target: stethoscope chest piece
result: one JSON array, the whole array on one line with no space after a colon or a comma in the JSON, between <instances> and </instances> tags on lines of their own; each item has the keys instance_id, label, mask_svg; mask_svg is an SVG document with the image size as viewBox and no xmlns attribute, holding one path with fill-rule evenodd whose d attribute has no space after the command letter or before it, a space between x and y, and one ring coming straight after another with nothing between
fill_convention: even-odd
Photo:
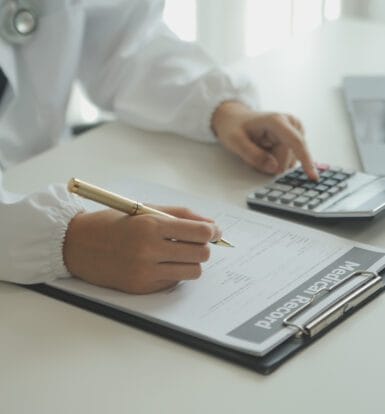
<instances>
[{"instance_id":1,"label":"stethoscope chest piece","mask_svg":"<svg viewBox=\"0 0 385 414\"><path fill-rule=\"evenodd\" d=\"M24 1L8 0L3 3L0 7L0 31L1 37L11 44L22 44L36 31L38 24L38 19L36 13L30 7L26 6Z\"/></svg>"}]
</instances>

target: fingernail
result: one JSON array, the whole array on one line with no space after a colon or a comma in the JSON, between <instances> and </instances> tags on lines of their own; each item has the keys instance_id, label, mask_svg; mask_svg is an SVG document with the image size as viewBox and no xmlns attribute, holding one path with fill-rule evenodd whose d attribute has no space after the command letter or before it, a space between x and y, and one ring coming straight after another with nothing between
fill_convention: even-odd
<instances>
[{"instance_id":1,"label":"fingernail","mask_svg":"<svg viewBox=\"0 0 385 414\"><path fill-rule=\"evenodd\" d=\"M313 164L312 168L313 172L313 176L316 181L318 181L320 177L319 178L319 174L317 169Z\"/></svg>"},{"instance_id":2,"label":"fingernail","mask_svg":"<svg viewBox=\"0 0 385 414\"><path fill-rule=\"evenodd\" d=\"M265 162L263 167L265 172L271 174L276 172L278 167L276 160L270 159Z\"/></svg>"},{"instance_id":3,"label":"fingernail","mask_svg":"<svg viewBox=\"0 0 385 414\"><path fill-rule=\"evenodd\" d=\"M221 239L222 235L222 232L218 225L214 224L213 226L214 230L214 235L212 239L212 241L216 241Z\"/></svg>"}]
</instances>

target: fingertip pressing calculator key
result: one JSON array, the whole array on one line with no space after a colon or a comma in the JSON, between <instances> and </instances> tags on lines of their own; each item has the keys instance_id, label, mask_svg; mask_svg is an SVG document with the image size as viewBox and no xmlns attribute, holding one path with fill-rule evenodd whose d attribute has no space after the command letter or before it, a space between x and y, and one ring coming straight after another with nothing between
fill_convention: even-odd
<instances>
[{"instance_id":1,"label":"fingertip pressing calculator key","mask_svg":"<svg viewBox=\"0 0 385 414\"><path fill-rule=\"evenodd\" d=\"M378 176L343 168L333 167L326 164L316 164L320 177L319 181L310 180L301 167L293 169L279 176L272 182L256 189L248 195L247 200L250 207L292 213L319 218L372 218L385 209L385 177Z\"/></svg>"}]
</instances>

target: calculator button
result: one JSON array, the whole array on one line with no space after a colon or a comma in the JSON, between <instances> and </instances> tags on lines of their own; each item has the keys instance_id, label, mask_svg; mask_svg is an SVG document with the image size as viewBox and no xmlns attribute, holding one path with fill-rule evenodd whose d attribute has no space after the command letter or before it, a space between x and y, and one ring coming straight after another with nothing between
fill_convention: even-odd
<instances>
[{"instance_id":1,"label":"calculator button","mask_svg":"<svg viewBox=\"0 0 385 414\"><path fill-rule=\"evenodd\" d=\"M319 191L309 190L307 191L302 195L310 198L318 197L317 196L319 195Z\"/></svg>"},{"instance_id":2,"label":"calculator button","mask_svg":"<svg viewBox=\"0 0 385 414\"><path fill-rule=\"evenodd\" d=\"M330 193L326 192L321 194L318 196L318 200L319 199L322 201L324 201L328 199L331 195Z\"/></svg>"},{"instance_id":3,"label":"calculator button","mask_svg":"<svg viewBox=\"0 0 385 414\"><path fill-rule=\"evenodd\" d=\"M301 196L297 198L293 202L295 206L300 207L304 206L305 205L309 202L309 198L307 197Z\"/></svg>"},{"instance_id":4,"label":"calculator button","mask_svg":"<svg viewBox=\"0 0 385 414\"><path fill-rule=\"evenodd\" d=\"M349 169L343 169L341 172L349 176L349 177L355 174L356 172L355 170Z\"/></svg>"},{"instance_id":5,"label":"calculator button","mask_svg":"<svg viewBox=\"0 0 385 414\"><path fill-rule=\"evenodd\" d=\"M302 173L300 173L297 171L293 171L289 173L284 176L288 178L290 179L291 178L295 179Z\"/></svg>"},{"instance_id":6,"label":"calculator button","mask_svg":"<svg viewBox=\"0 0 385 414\"><path fill-rule=\"evenodd\" d=\"M317 183L315 182L307 182L303 184L302 183L301 187L304 188L308 190L315 188L317 185Z\"/></svg>"},{"instance_id":7,"label":"calculator button","mask_svg":"<svg viewBox=\"0 0 385 414\"><path fill-rule=\"evenodd\" d=\"M320 171L324 171L329 169L331 167L327 164L323 163L315 163L316 168Z\"/></svg>"},{"instance_id":8,"label":"calculator button","mask_svg":"<svg viewBox=\"0 0 385 414\"><path fill-rule=\"evenodd\" d=\"M336 186L341 190L343 190L347 188L348 186L349 185L345 182L341 182L343 183L340 183Z\"/></svg>"},{"instance_id":9,"label":"calculator button","mask_svg":"<svg viewBox=\"0 0 385 414\"><path fill-rule=\"evenodd\" d=\"M285 193L280 199L281 202L285 204L287 204L293 201L297 196L296 194L290 193Z\"/></svg>"},{"instance_id":10,"label":"calculator button","mask_svg":"<svg viewBox=\"0 0 385 414\"><path fill-rule=\"evenodd\" d=\"M330 178L333 174L333 172L329 171L324 171L320 173L320 177L323 178Z\"/></svg>"},{"instance_id":11,"label":"calculator button","mask_svg":"<svg viewBox=\"0 0 385 414\"><path fill-rule=\"evenodd\" d=\"M330 187L333 187L338 184L338 181L332 179L328 179L324 181L323 180L322 184Z\"/></svg>"},{"instance_id":12,"label":"calculator button","mask_svg":"<svg viewBox=\"0 0 385 414\"><path fill-rule=\"evenodd\" d=\"M309 178L308 177L305 173L301 173L303 174L298 175L297 179L303 181L307 181Z\"/></svg>"},{"instance_id":13,"label":"calculator button","mask_svg":"<svg viewBox=\"0 0 385 414\"><path fill-rule=\"evenodd\" d=\"M295 187L300 186L303 182L297 179L289 179L287 183L289 185L293 187Z\"/></svg>"},{"instance_id":14,"label":"calculator button","mask_svg":"<svg viewBox=\"0 0 385 414\"><path fill-rule=\"evenodd\" d=\"M312 209L318 206L321 202L322 201L318 199L315 199L311 200L308 204L308 208Z\"/></svg>"},{"instance_id":15,"label":"calculator button","mask_svg":"<svg viewBox=\"0 0 385 414\"><path fill-rule=\"evenodd\" d=\"M263 198L270 192L270 190L266 188L259 188L261 189L257 189L254 194L255 197L258 198L262 199Z\"/></svg>"},{"instance_id":16,"label":"calculator button","mask_svg":"<svg viewBox=\"0 0 385 414\"><path fill-rule=\"evenodd\" d=\"M329 189L328 192L330 195L334 195L340 191L341 190L337 187L333 187Z\"/></svg>"},{"instance_id":17,"label":"calculator button","mask_svg":"<svg viewBox=\"0 0 385 414\"><path fill-rule=\"evenodd\" d=\"M298 187L298 188L293 189L290 193L297 195L299 195L303 194L306 190L303 188Z\"/></svg>"},{"instance_id":18,"label":"calculator button","mask_svg":"<svg viewBox=\"0 0 385 414\"><path fill-rule=\"evenodd\" d=\"M283 192L287 192L291 190L292 188L291 186L277 183L274 183L267 186L266 187L272 190L282 191Z\"/></svg>"},{"instance_id":19,"label":"calculator button","mask_svg":"<svg viewBox=\"0 0 385 414\"><path fill-rule=\"evenodd\" d=\"M325 185L321 184L319 184L313 189L320 192L321 192L321 193L328 190L329 187Z\"/></svg>"},{"instance_id":20,"label":"calculator button","mask_svg":"<svg viewBox=\"0 0 385 414\"><path fill-rule=\"evenodd\" d=\"M333 180L343 181L347 179L349 176L345 174L341 173L338 173L332 176Z\"/></svg>"},{"instance_id":21,"label":"calculator button","mask_svg":"<svg viewBox=\"0 0 385 414\"><path fill-rule=\"evenodd\" d=\"M286 185L291 185L291 183L292 179L287 176L283 176L285 177L282 177L276 180L275 183Z\"/></svg>"},{"instance_id":22,"label":"calculator button","mask_svg":"<svg viewBox=\"0 0 385 414\"><path fill-rule=\"evenodd\" d=\"M271 191L267 196L268 200L271 201L275 201L279 199L283 194L283 192L279 191Z\"/></svg>"}]
</instances>

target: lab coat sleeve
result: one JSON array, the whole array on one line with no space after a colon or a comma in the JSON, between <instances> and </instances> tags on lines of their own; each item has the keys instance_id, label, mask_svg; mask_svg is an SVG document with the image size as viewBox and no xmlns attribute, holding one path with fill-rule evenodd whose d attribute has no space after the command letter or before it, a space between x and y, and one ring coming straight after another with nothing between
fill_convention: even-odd
<instances>
[{"instance_id":1,"label":"lab coat sleeve","mask_svg":"<svg viewBox=\"0 0 385 414\"><path fill-rule=\"evenodd\" d=\"M39 192L26 196L17 195L6 191L1 184L1 170L0 173L0 280L24 284L28 284L52 281L57 278L70 276L64 264L62 250L64 240L67 227L72 218L83 209L74 197L69 194L63 186L59 185L51 186L45 191Z\"/></svg>"},{"instance_id":2,"label":"lab coat sleeve","mask_svg":"<svg viewBox=\"0 0 385 414\"><path fill-rule=\"evenodd\" d=\"M256 90L248 78L240 76L231 76L217 66L198 45L180 40L170 31L162 21L163 2L156 0L109 0L109 6L99 7L91 4L86 9L86 21L82 56L79 73L80 79L92 100L104 109L115 113L121 119L132 125L145 129L171 132L205 141L215 141L211 128L211 120L213 112L222 101L235 100L243 102L251 107L255 107L257 102Z\"/></svg>"}]
</instances>

